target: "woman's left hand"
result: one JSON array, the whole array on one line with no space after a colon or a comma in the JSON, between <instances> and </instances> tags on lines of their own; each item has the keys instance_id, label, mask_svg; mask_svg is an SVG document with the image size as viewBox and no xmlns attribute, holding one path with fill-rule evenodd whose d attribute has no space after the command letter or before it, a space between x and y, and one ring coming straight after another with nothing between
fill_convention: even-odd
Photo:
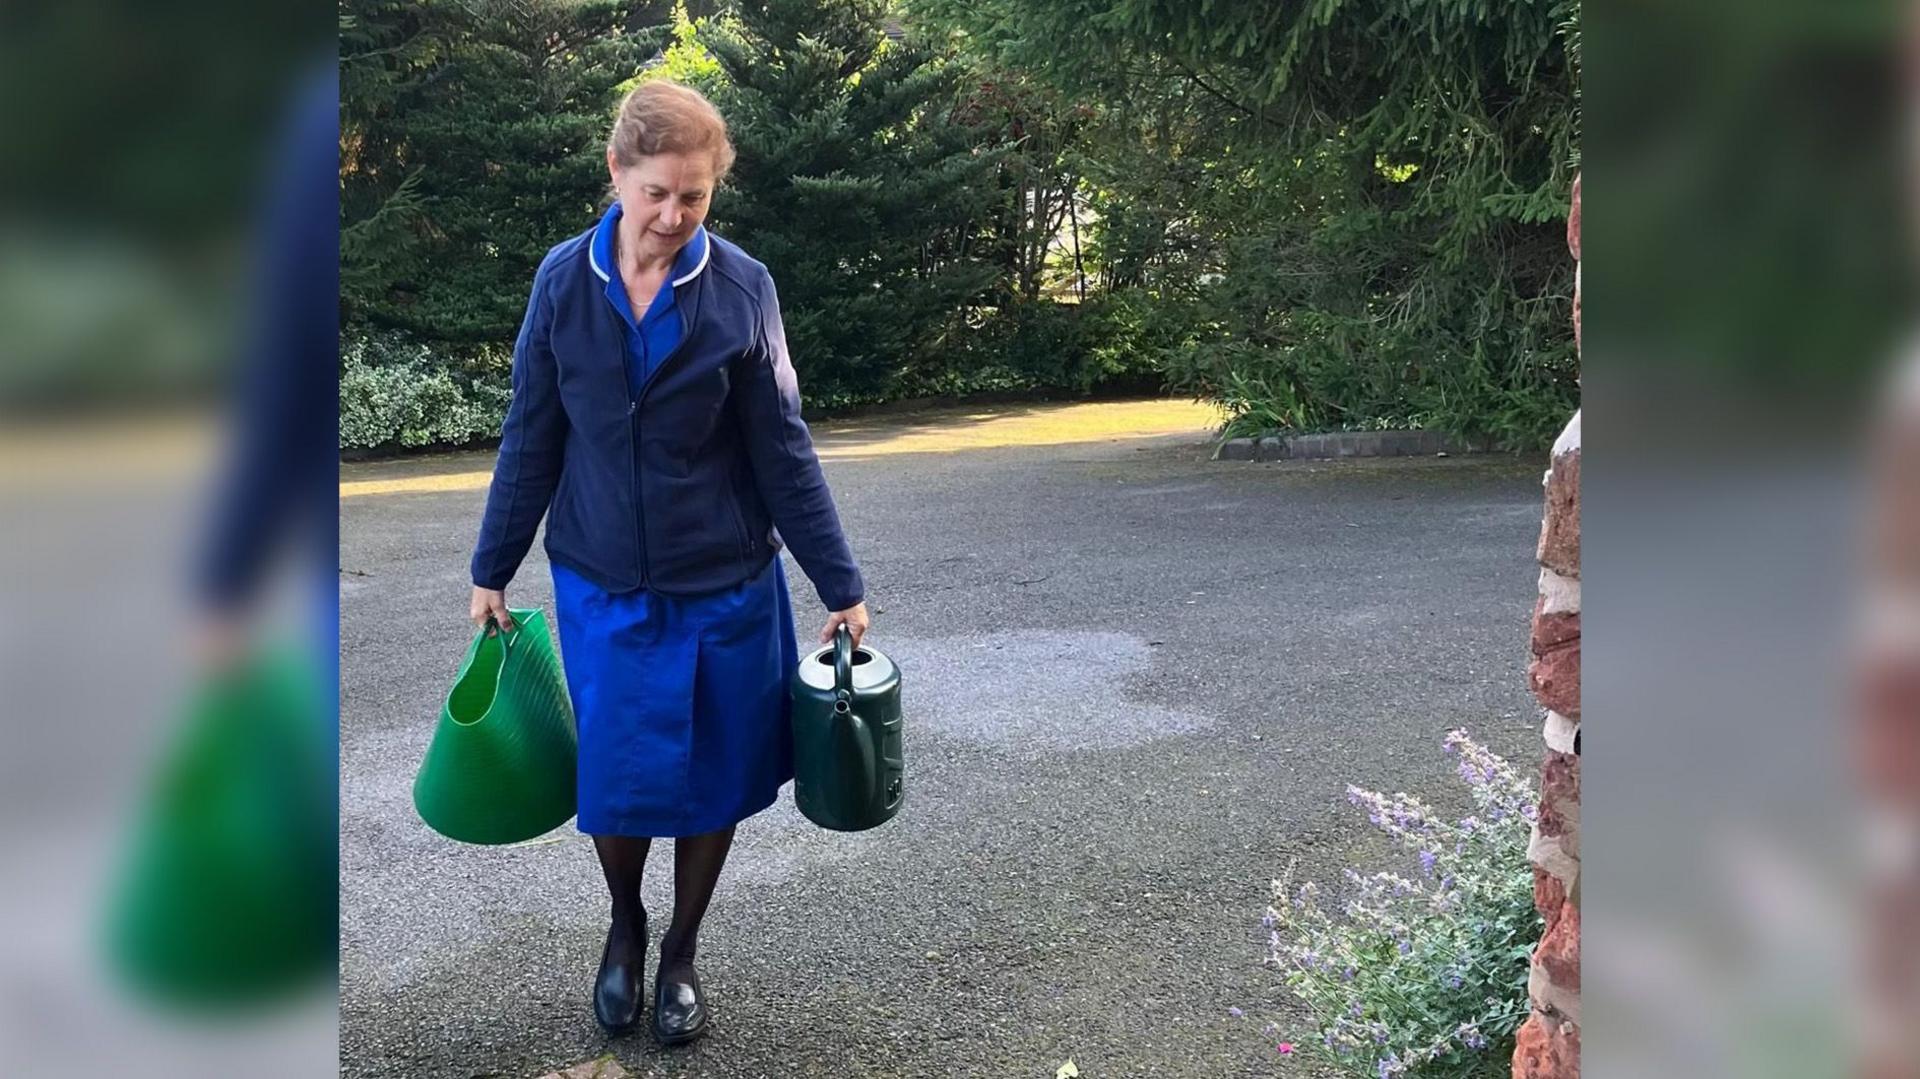
<instances>
[{"instance_id":1,"label":"woman's left hand","mask_svg":"<svg viewBox=\"0 0 1920 1079\"><path fill-rule=\"evenodd\" d=\"M848 609L831 613L827 623L819 638L821 643L829 643L840 625L844 623L850 628L853 646L858 647L869 625L869 617L866 605L862 602Z\"/></svg>"}]
</instances>

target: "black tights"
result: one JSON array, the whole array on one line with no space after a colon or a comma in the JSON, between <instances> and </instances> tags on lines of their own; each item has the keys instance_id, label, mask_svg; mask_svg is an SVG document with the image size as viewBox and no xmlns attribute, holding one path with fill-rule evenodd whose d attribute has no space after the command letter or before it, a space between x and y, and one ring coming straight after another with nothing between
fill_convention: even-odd
<instances>
[{"instance_id":1,"label":"black tights","mask_svg":"<svg viewBox=\"0 0 1920 1079\"><path fill-rule=\"evenodd\" d=\"M661 943L661 972L682 981L695 958L698 931L730 849L735 831L734 827L674 840L674 915ZM602 835L592 837L612 901L612 931L610 936L616 959L630 958L646 945L645 915L640 896L644 868L652 842L650 838Z\"/></svg>"}]
</instances>

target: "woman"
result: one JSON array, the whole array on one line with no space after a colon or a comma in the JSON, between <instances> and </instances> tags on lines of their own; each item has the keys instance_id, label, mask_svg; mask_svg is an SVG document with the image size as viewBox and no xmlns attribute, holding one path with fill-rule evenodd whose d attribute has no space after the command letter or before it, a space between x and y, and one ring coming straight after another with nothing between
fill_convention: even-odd
<instances>
[{"instance_id":1,"label":"woman","mask_svg":"<svg viewBox=\"0 0 1920 1079\"><path fill-rule=\"evenodd\" d=\"M845 623L858 643L868 626L862 582L804 424L772 279L764 266L703 227L713 192L735 157L723 119L704 96L671 82L653 80L627 95L608 143L607 160L616 200L595 227L554 247L540 265L515 350L512 399L472 566L472 620L511 629L505 590L544 515L564 663L579 730L578 829L592 835L611 898L611 924L593 993L596 1019L612 1033L627 1031L640 1016L648 921L640 900L642 872L653 837L674 838L674 912L660 944L651 1029L664 1044L688 1041L705 1031L709 1015L694 963L699 929L739 821L767 808L793 774L786 688L798 658L780 548L788 545L830 613L821 642Z\"/></svg>"}]
</instances>

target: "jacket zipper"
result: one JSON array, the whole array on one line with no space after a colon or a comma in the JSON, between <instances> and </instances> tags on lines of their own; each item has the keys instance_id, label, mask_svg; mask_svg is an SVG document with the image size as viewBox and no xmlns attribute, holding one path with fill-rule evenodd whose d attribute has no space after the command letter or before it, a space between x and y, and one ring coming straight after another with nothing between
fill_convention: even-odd
<instances>
[{"instance_id":1,"label":"jacket zipper","mask_svg":"<svg viewBox=\"0 0 1920 1079\"><path fill-rule=\"evenodd\" d=\"M616 361L622 374L622 381L628 390L629 402L626 427L628 451L627 456L632 534L636 543L638 587L645 588L648 583L647 545L643 529L644 514L637 474L638 439L636 432L638 421L637 415L639 400L632 382L630 361L627 352L626 325L621 316L609 309L604 314L614 327L617 346Z\"/></svg>"},{"instance_id":2,"label":"jacket zipper","mask_svg":"<svg viewBox=\"0 0 1920 1079\"><path fill-rule=\"evenodd\" d=\"M629 452L627 456L629 469L630 505L632 509L633 531L638 549L639 587L646 588L648 583L647 562L647 547L643 529L644 514L637 479L637 438L636 434L638 402L630 399L628 415L627 429ZM624 370L626 363L623 343L621 361Z\"/></svg>"},{"instance_id":3,"label":"jacket zipper","mask_svg":"<svg viewBox=\"0 0 1920 1079\"><path fill-rule=\"evenodd\" d=\"M641 522L644 518L644 508L637 477L637 444L638 408L657 377L680 352L693 335L693 323L699 307L696 300L693 311L681 309L682 327L681 339L657 364L653 364L636 391L631 382L631 370L626 351L626 325L617 312L608 314L618 326L618 339L620 343L620 365L630 393L627 430L629 447L629 484L634 513L635 536L640 548L640 587L647 587L647 548Z\"/></svg>"},{"instance_id":4,"label":"jacket zipper","mask_svg":"<svg viewBox=\"0 0 1920 1079\"><path fill-rule=\"evenodd\" d=\"M651 364L636 394L630 398L628 416L630 488L635 509L635 533L640 545L641 588L647 587L647 546L641 523L645 518L644 504L637 478L637 443L638 409L657 376L682 349L690 335L683 324L681 340L656 364ZM626 354L625 325L621 329L622 354L621 359L623 371L630 372ZM621 321L616 313L615 320Z\"/></svg>"}]
</instances>

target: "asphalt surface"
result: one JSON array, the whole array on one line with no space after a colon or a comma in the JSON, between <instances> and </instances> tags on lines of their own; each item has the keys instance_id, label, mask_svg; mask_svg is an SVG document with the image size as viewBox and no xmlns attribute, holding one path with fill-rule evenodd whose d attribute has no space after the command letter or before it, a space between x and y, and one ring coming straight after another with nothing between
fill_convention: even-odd
<instances>
[{"instance_id":1,"label":"asphalt surface","mask_svg":"<svg viewBox=\"0 0 1920 1079\"><path fill-rule=\"evenodd\" d=\"M1543 460L1494 457L1301 463L1209 462L1205 430L1135 438L1090 424L1087 442L1005 445L963 436L988 421L953 412L819 431L829 478L869 587L873 644L904 668L909 799L901 817L867 834L828 834L799 817L788 789L773 809L744 823L701 939L701 974L716 1016L711 1036L689 1047L661 1051L643 1034L609 1041L593 1023L588 992L606 928L603 886L588 841L569 826L533 843L506 849L464 846L432 834L411 811L411 779L468 636L466 563L485 492L396 489L342 499L342 1075L527 1078L611 1051L636 1076L1050 1077L1070 1058L1083 1076L1208 1077L1275 1074L1274 1041L1304 1033L1263 959L1269 880L1295 858L1296 877L1335 881L1348 858L1379 863L1385 855L1342 795L1349 782L1454 802L1441 737L1460 725L1529 767L1539 754L1538 715L1524 686ZM487 454L343 468L343 484L488 469ZM670 907L670 849L656 842L644 895L658 936ZM515 606L552 602L539 545L507 595ZM805 575L789 560L803 648L825 619Z\"/></svg>"}]
</instances>

